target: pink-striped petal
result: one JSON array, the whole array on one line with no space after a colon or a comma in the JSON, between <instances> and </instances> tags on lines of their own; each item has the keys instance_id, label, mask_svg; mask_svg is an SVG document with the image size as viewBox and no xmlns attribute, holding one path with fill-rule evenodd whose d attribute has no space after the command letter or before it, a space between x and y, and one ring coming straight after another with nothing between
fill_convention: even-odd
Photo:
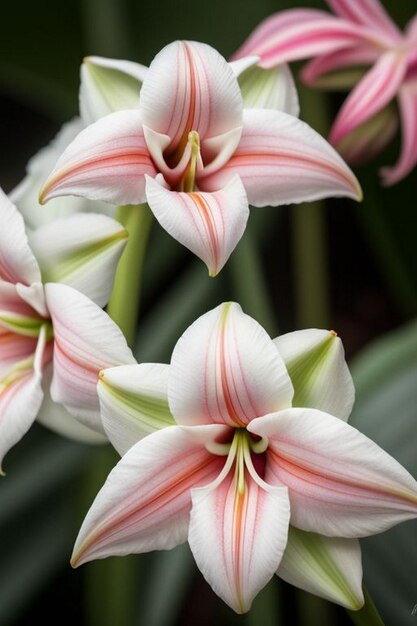
<instances>
[{"instance_id":1,"label":"pink-striped petal","mask_svg":"<svg viewBox=\"0 0 417 626\"><path fill-rule=\"evenodd\" d=\"M292 385L283 362L273 342L262 327L253 319L243 313L239 305L234 303L224 303L201 317L188 328L177 343L173 352L169 377L168 398L171 411L177 423L188 425L210 423L222 423L234 426L244 426L253 419L274 410L290 406L293 393Z\"/></svg>"},{"instance_id":2,"label":"pink-striped petal","mask_svg":"<svg viewBox=\"0 0 417 626\"><path fill-rule=\"evenodd\" d=\"M205 444L215 440L224 433L225 427L211 425L188 429L174 426L163 429L147 436L132 447L113 470L95 500L84 521L74 547L72 564L76 566L88 561L109 556L145 552L156 549L169 549L186 541L188 532L192 488L210 483L220 473L226 457L215 456L207 451Z\"/></svg>"},{"instance_id":3,"label":"pink-striped petal","mask_svg":"<svg viewBox=\"0 0 417 626\"><path fill-rule=\"evenodd\" d=\"M15 365L20 361L22 361L34 354L38 340L37 338L17 334L1 327L0 324L0 380Z\"/></svg>"},{"instance_id":4,"label":"pink-striped petal","mask_svg":"<svg viewBox=\"0 0 417 626\"><path fill-rule=\"evenodd\" d=\"M250 609L253 599L272 577L280 563L286 544L290 513L287 488L281 487L259 486L247 473L243 492L238 489L236 473L230 471L228 476L217 486L193 489L189 536L189 543L198 567L215 592L237 613L245 613Z\"/></svg>"},{"instance_id":5,"label":"pink-striped petal","mask_svg":"<svg viewBox=\"0 0 417 626\"><path fill-rule=\"evenodd\" d=\"M224 58L210 46L201 43L185 41L176 41L163 48L151 63L142 87L140 108L144 124L158 133L167 135L171 140L166 152L166 159L173 165L180 160L188 140L189 133L193 130L198 132L203 148L205 139L223 134L241 125L242 103L238 82L232 70Z\"/></svg>"},{"instance_id":6,"label":"pink-striped petal","mask_svg":"<svg viewBox=\"0 0 417 626\"><path fill-rule=\"evenodd\" d=\"M331 130L330 141L336 146L348 134L365 122L381 110L395 97L404 78L407 67L407 59L405 55L397 51L389 51L381 56L375 65L365 75L348 97L343 105Z\"/></svg>"},{"instance_id":7,"label":"pink-striped petal","mask_svg":"<svg viewBox=\"0 0 417 626\"><path fill-rule=\"evenodd\" d=\"M384 184L388 186L398 182L410 173L417 163L417 80L412 80L405 83L400 89L398 96L398 101L402 127L402 142L401 153L398 161L393 167L386 167L381 169L381 174Z\"/></svg>"},{"instance_id":8,"label":"pink-striped petal","mask_svg":"<svg viewBox=\"0 0 417 626\"><path fill-rule=\"evenodd\" d=\"M336 151L315 131L303 122L282 112L266 110L244 110L244 128L240 144L229 162L218 172L201 180L200 187L209 190L224 187L232 175L239 174L247 193L249 203L255 206L278 205L308 201L331 196L344 196L361 199L361 190L357 179Z\"/></svg>"},{"instance_id":9,"label":"pink-striped petal","mask_svg":"<svg viewBox=\"0 0 417 626\"><path fill-rule=\"evenodd\" d=\"M260 57L260 66L270 68L283 63L329 53L359 44L368 43L372 45L386 44L391 41L374 29L362 27L331 15L323 11L311 9L292 9L274 14L266 19L259 25L233 57L234 59L253 55Z\"/></svg>"},{"instance_id":10,"label":"pink-striped petal","mask_svg":"<svg viewBox=\"0 0 417 626\"><path fill-rule=\"evenodd\" d=\"M206 263L210 276L215 276L222 269L244 232L249 214L249 209L245 189L237 175L222 189L212 193L196 192L171 192L161 185L155 180L148 177L146 187L147 200L153 213L163 228L178 241L189 249Z\"/></svg>"},{"instance_id":11,"label":"pink-striped petal","mask_svg":"<svg viewBox=\"0 0 417 626\"><path fill-rule=\"evenodd\" d=\"M28 286L41 280L41 274L36 260L28 244L23 218L9 199L0 188L0 190L0 280L12 283L21 283Z\"/></svg>"},{"instance_id":12,"label":"pink-striped petal","mask_svg":"<svg viewBox=\"0 0 417 626\"><path fill-rule=\"evenodd\" d=\"M372 29L379 30L386 37L392 39L392 43L399 43L402 37L402 33L386 12L380 0L326 0L327 3L334 12L341 17L355 24L366 26Z\"/></svg>"},{"instance_id":13,"label":"pink-striped petal","mask_svg":"<svg viewBox=\"0 0 417 626\"><path fill-rule=\"evenodd\" d=\"M304 82L310 85L321 86L328 86L330 81L326 74L351 67L357 68L358 66L369 65L373 64L380 56L380 51L373 47L364 44L318 56L305 65L301 72L301 75ZM344 87L351 88L355 83L351 82L348 84L346 78ZM356 77L357 72L353 69L350 73L351 77ZM342 88L340 79L337 84L338 88ZM334 82L336 83L338 74L335 73Z\"/></svg>"},{"instance_id":14,"label":"pink-striped petal","mask_svg":"<svg viewBox=\"0 0 417 626\"><path fill-rule=\"evenodd\" d=\"M123 335L118 327L103 310L81 293L66 285L49 283L45 287L47 302L54 328L54 373L51 389L52 400L62 403L68 411L83 422L87 426L99 432L104 432L100 417L99 402L96 388L100 371L105 368L123 364L136 363Z\"/></svg>"},{"instance_id":15,"label":"pink-striped petal","mask_svg":"<svg viewBox=\"0 0 417 626\"><path fill-rule=\"evenodd\" d=\"M40 199L42 203L59 196L66 195L82 196L92 200L99 200L120 205L144 203L145 175L155 176L156 172L147 148L143 133L141 115L137 110L117 111L102 118L82 131L69 145L62 154L40 193Z\"/></svg>"},{"instance_id":16,"label":"pink-striped petal","mask_svg":"<svg viewBox=\"0 0 417 626\"><path fill-rule=\"evenodd\" d=\"M357 165L366 163L379 155L395 136L399 126L397 110L393 102L364 123L343 138L337 147L340 154L352 165Z\"/></svg>"},{"instance_id":17,"label":"pink-striped petal","mask_svg":"<svg viewBox=\"0 0 417 626\"><path fill-rule=\"evenodd\" d=\"M42 371L45 364L51 355L51 347L46 340L46 328L42 327L34 354L17 364L4 376L0 380L0 475L2 471L2 464L4 456L22 437L29 429L36 417L42 402L43 395L42 386Z\"/></svg>"},{"instance_id":18,"label":"pink-striped petal","mask_svg":"<svg viewBox=\"0 0 417 626\"><path fill-rule=\"evenodd\" d=\"M288 536L288 542L280 565L277 571L278 576L289 583L313 594L352 610L358 610L363 604L361 551L359 541L355 539L349 539L334 537L327 537L314 533L302 531L290 526Z\"/></svg>"},{"instance_id":19,"label":"pink-striped petal","mask_svg":"<svg viewBox=\"0 0 417 626\"><path fill-rule=\"evenodd\" d=\"M323 412L313 409L298 409L294 408L260 418L248 425L248 430L268 440L265 482L288 486L291 506L291 522L295 527L329 536L350 537L360 537L381 532L400 522L417 517L417 482L398 462L367 437L343 421Z\"/></svg>"}]
</instances>

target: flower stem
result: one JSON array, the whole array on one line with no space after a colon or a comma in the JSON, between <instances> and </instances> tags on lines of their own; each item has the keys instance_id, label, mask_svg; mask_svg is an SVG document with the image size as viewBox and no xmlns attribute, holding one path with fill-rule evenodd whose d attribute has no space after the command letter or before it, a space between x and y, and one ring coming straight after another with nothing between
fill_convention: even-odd
<instances>
[{"instance_id":1,"label":"flower stem","mask_svg":"<svg viewBox=\"0 0 417 626\"><path fill-rule=\"evenodd\" d=\"M347 612L351 619L353 623L357 626L384 626L384 623L368 591L364 585L363 590L365 601L364 606L358 611L352 611L348 610Z\"/></svg>"},{"instance_id":2,"label":"flower stem","mask_svg":"<svg viewBox=\"0 0 417 626\"><path fill-rule=\"evenodd\" d=\"M122 255L116 272L113 290L107 309L107 313L119 326L124 334L129 345L132 346L134 341L139 307L142 269L148 238L152 221L152 215L147 204L137 205L119 206L115 218L128 230L129 237L127 245Z\"/></svg>"}]
</instances>

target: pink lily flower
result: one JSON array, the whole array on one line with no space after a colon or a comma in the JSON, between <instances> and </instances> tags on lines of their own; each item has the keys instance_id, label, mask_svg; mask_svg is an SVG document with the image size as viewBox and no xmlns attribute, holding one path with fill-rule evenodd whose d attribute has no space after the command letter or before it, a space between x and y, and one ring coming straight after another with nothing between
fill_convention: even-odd
<instances>
[{"instance_id":1,"label":"pink lily flower","mask_svg":"<svg viewBox=\"0 0 417 626\"><path fill-rule=\"evenodd\" d=\"M111 473L86 516L75 545L72 562L74 566L97 558L171 548L188 540L198 566L215 592L239 614L249 610L254 597L279 568L287 546L289 523L297 529L321 534L331 538L354 538L380 532L397 523L417 516L417 483L405 469L374 443L345 422L353 400L351 382L342 359L336 355L334 367L343 389L342 398L334 388L326 394L318 392L315 397L341 416L337 417L322 410L292 407L294 388L279 350L284 351L296 378L302 374L297 370L298 352L307 337L297 335L276 344L256 321L243 313L238 305L227 302L199 318L183 335L175 347L170 366L147 366L147 381L137 377L137 383L155 397L159 378L161 398L167 389L169 409L175 422L145 437L131 447ZM331 547L349 563L352 556L352 547L342 542ZM297 542L303 543L303 535L294 531L287 561L297 555ZM288 561L281 574L294 579L297 567L288 566ZM121 432L115 422L113 431L121 444ZM127 367L120 370L119 382L126 375Z\"/></svg>"},{"instance_id":2,"label":"pink lily flower","mask_svg":"<svg viewBox=\"0 0 417 626\"><path fill-rule=\"evenodd\" d=\"M119 111L102 118L80 133L63 153L41 192L41 202L62 195L77 195L121 205L147 202L160 224L175 238L203 260L213 276L219 272L244 232L250 204L255 206L278 205L332 196L360 197L361 193L356 178L333 148L311 128L291 115L273 110L244 108L236 72L246 70L248 63L229 65L222 56L209 46L201 43L177 41L165 47L154 59L144 77L138 109Z\"/></svg>"},{"instance_id":3,"label":"pink lily flower","mask_svg":"<svg viewBox=\"0 0 417 626\"><path fill-rule=\"evenodd\" d=\"M280 12L269 17L258 26L236 54L236 58L253 54L259 56L261 67L269 68L286 62L313 57L303 70L302 77L307 84L350 88L356 85L345 101L332 127L330 141L351 164L358 164L380 153L396 133L398 114L402 124L402 147L398 161L394 166L382 168L381 174L384 185L393 185L410 173L417 163L417 17L410 20L403 34L388 15L379 0L326 0L337 17L321 10L297 9ZM360 67L366 69L359 73L347 69ZM398 104L398 113L392 104L396 99Z\"/></svg>"},{"instance_id":4,"label":"pink lily flower","mask_svg":"<svg viewBox=\"0 0 417 626\"><path fill-rule=\"evenodd\" d=\"M0 346L0 466L6 452L22 438L37 417L44 424L63 435L91 442L105 441L96 388L98 373L105 363L114 365L135 362L120 330L101 309L108 300L117 263L127 239L126 231L114 220L102 215L80 214L54 221L34 231L30 236L30 246L25 231L23 219L6 195L0 190ZM53 400L70 410L80 421L76 420ZM53 280L62 280L68 284L54 284Z\"/></svg>"}]
</instances>

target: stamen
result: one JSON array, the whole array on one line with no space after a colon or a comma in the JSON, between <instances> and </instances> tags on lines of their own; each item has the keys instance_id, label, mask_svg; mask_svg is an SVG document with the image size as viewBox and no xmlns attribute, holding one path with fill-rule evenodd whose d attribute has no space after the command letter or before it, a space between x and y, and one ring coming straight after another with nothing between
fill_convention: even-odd
<instances>
[{"instance_id":1,"label":"stamen","mask_svg":"<svg viewBox=\"0 0 417 626\"><path fill-rule=\"evenodd\" d=\"M200 145L199 136L198 132L193 130L189 133L188 138L188 142L190 146L191 150L190 158L190 162L186 172L181 182L181 191L188 192L192 192L196 190L195 182L198 158L200 153Z\"/></svg>"}]
</instances>

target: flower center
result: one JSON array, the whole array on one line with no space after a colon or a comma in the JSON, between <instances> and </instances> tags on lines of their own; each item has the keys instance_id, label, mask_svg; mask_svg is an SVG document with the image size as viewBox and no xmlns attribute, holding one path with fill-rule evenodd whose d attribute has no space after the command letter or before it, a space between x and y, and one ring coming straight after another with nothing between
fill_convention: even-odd
<instances>
[{"instance_id":1,"label":"flower center","mask_svg":"<svg viewBox=\"0 0 417 626\"><path fill-rule=\"evenodd\" d=\"M200 153L200 141L198 131L192 130L188 136L188 144L190 147L190 155L189 164L179 184L179 191L192 192L196 190L196 183L195 185L198 160Z\"/></svg>"}]
</instances>

